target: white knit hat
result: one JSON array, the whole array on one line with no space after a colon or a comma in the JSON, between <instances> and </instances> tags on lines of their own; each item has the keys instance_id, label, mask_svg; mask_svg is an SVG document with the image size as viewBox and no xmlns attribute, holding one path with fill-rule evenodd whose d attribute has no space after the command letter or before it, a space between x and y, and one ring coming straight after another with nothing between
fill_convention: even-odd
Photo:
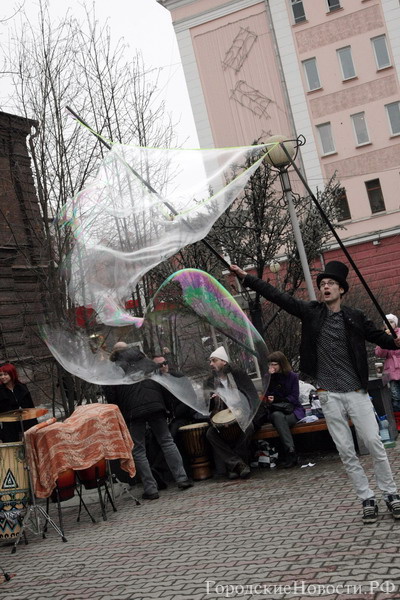
<instances>
[{"instance_id":1,"label":"white knit hat","mask_svg":"<svg viewBox=\"0 0 400 600\"><path fill-rule=\"evenodd\" d=\"M392 314L388 314L387 313L386 318L390 323L390 321L394 322L396 327L398 326L398 320L397 316L396 316Z\"/></svg>"},{"instance_id":2,"label":"white knit hat","mask_svg":"<svg viewBox=\"0 0 400 600\"><path fill-rule=\"evenodd\" d=\"M211 353L209 358L217 358L229 363L229 358L223 346L222 346L218 348L213 352Z\"/></svg>"}]
</instances>

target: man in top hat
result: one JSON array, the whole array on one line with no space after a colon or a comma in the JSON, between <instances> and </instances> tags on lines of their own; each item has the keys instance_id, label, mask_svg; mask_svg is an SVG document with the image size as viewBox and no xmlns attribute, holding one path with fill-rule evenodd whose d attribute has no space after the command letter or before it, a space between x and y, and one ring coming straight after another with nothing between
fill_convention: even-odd
<instances>
[{"instance_id":1,"label":"man in top hat","mask_svg":"<svg viewBox=\"0 0 400 600\"><path fill-rule=\"evenodd\" d=\"M376 482L383 495L389 510L395 519L400 519L400 500L384 447L381 441L373 407L367 392L368 380L368 366L365 340L387 349L400 348L400 337L395 339L375 326L360 310L341 305L342 298L349 288L347 281L348 267L340 261L327 262L324 272L318 274L316 282L321 296L321 302L300 300L280 291L270 284L247 273L236 265L231 265L231 270L249 287L301 320L302 326L300 349L300 370L315 379L319 388L318 393L328 428L348 475L363 506L363 523L373 523L377 521L378 511L374 493L370 487L365 473L357 457L348 419L352 420L358 434L363 440L373 460Z\"/></svg>"},{"instance_id":2,"label":"man in top hat","mask_svg":"<svg viewBox=\"0 0 400 600\"><path fill-rule=\"evenodd\" d=\"M218 393L222 388L235 390L236 389L246 397L250 407L255 407L259 404L258 394L250 377L244 371L230 367L230 360L223 346L211 353L209 360L210 366L213 373L207 380L204 385L205 394L210 396L210 412L212 418L216 413L228 408ZM228 473L229 479L246 478L250 476L250 468L248 464L250 443L254 428L251 422L245 431L240 430L236 439L228 442L223 437L217 428L211 425L207 432L207 438L213 449L216 464L217 474L222 474L221 469L225 468Z\"/></svg>"}]
</instances>

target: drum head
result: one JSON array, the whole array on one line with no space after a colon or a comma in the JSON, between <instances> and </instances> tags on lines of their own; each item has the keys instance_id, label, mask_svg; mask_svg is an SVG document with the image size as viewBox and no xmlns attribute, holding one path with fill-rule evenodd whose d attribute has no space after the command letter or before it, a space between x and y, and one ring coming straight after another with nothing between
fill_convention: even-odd
<instances>
[{"instance_id":1,"label":"drum head","mask_svg":"<svg viewBox=\"0 0 400 600\"><path fill-rule=\"evenodd\" d=\"M209 427L209 423L207 422L202 422L200 423L196 423L183 426L179 427L179 431L185 431L198 429L207 428Z\"/></svg>"},{"instance_id":2,"label":"drum head","mask_svg":"<svg viewBox=\"0 0 400 600\"><path fill-rule=\"evenodd\" d=\"M234 423L236 420L231 410L230 409L227 409L220 411L213 416L211 420L214 425L219 427L224 426L228 426Z\"/></svg>"}]
</instances>

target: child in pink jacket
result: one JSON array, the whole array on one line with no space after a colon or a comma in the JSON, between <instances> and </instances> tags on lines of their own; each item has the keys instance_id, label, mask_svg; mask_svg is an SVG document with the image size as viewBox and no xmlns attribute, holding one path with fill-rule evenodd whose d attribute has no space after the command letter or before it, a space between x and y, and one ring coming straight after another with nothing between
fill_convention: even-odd
<instances>
[{"instance_id":1,"label":"child in pink jacket","mask_svg":"<svg viewBox=\"0 0 400 600\"><path fill-rule=\"evenodd\" d=\"M394 411L400 411L400 349L396 350L386 350L376 345L375 354L377 357L385 359L384 366L384 372L388 377L390 384L393 408ZM400 332L400 328L398 328L398 317L392 314L388 314L386 317L398 336Z\"/></svg>"}]
</instances>

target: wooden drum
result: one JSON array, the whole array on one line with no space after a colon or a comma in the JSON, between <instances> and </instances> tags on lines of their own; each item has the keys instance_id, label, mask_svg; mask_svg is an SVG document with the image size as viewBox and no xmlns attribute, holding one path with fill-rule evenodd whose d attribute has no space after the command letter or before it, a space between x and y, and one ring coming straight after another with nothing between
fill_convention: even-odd
<instances>
[{"instance_id":1,"label":"wooden drum","mask_svg":"<svg viewBox=\"0 0 400 600\"><path fill-rule=\"evenodd\" d=\"M215 414L211 419L213 426L217 428L220 434L222 439L226 442L230 444L234 444L239 438L242 431L230 409L225 409Z\"/></svg>"},{"instance_id":2,"label":"wooden drum","mask_svg":"<svg viewBox=\"0 0 400 600\"><path fill-rule=\"evenodd\" d=\"M107 471L106 460L103 458L89 468L76 471L80 480L86 489L93 489L97 488L99 483L104 482L107 476Z\"/></svg>"},{"instance_id":3,"label":"wooden drum","mask_svg":"<svg viewBox=\"0 0 400 600\"><path fill-rule=\"evenodd\" d=\"M207 443L206 434L209 424L207 423L197 423L183 426L179 428L180 435L181 435L186 452L190 460L190 464L192 472L192 476L194 480L203 480L211 477L212 473L207 448Z\"/></svg>"},{"instance_id":4,"label":"wooden drum","mask_svg":"<svg viewBox=\"0 0 400 600\"><path fill-rule=\"evenodd\" d=\"M29 481L24 446L22 442L0 443L0 542L10 540L14 540L18 535L21 529L22 522L29 500Z\"/></svg>"},{"instance_id":5,"label":"wooden drum","mask_svg":"<svg viewBox=\"0 0 400 600\"><path fill-rule=\"evenodd\" d=\"M67 469L59 474L58 478L56 481L56 487L51 494L51 498L52 502L65 501L71 499L74 495L75 488L76 484L76 476L75 471L71 469Z\"/></svg>"}]
</instances>

